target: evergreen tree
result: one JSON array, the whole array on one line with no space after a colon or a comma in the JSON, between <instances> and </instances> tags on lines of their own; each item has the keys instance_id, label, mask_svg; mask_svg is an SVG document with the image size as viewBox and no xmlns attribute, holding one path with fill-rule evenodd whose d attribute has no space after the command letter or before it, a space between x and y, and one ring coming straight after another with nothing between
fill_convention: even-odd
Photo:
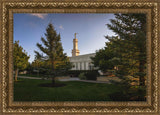
<instances>
[{"instance_id":1,"label":"evergreen tree","mask_svg":"<svg viewBox=\"0 0 160 115\"><path fill-rule=\"evenodd\" d=\"M122 56L120 57L123 63L123 69L128 68L131 70L135 70L130 72L133 73L131 74L138 75L140 80L140 85L144 85L145 84L145 80L146 56L146 15L144 14L139 14L135 13L137 14L115 14L115 18L117 19L111 19L111 24L107 24L107 25L109 28L110 29L118 35L121 40L121 42L116 44L117 46L118 44L120 49L119 54ZM110 39L110 37L105 37L108 39Z\"/></svg>"},{"instance_id":2,"label":"evergreen tree","mask_svg":"<svg viewBox=\"0 0 160 115\"><path fill-rule=\"evenodd\" d=\"M15 81L17 81L17 78L19 70L23 70L26 69L29 64L28 59L29 61L29 56L27 56L27 52L26 54L25 50L22 50L24 49L20 46L19 45L19 41L15 41L14 46L13 59L14 65L15 77Z\"/></svg>"},{"instance_id":3,"label":"evergreen tree","mask_svg":"<svg viewBox=\"0 0 160 115\"><path fill-rule=\"evenodd\" d=\"M62 69L66 69L68 67L69 69L69 65L70 65L68 57L67 58L66 53L63 53L63 50L61 40L60 34L57 34L57 33L52 24L50 23L46 29L46 33L45 34L46 38L41 37L41 40L43 44L44 45L37 43L37 47L39 48L42 53L41 55L38 51L35 51L37 59L38 58L39 58L48 65L50 70L49 73L52 74L52 83L55 84L55 80L54 78L57 71L56 71L57 69L61 70ZM44 56L42 55L43 53L44 55Z\"/></svg>"},{"instance_id":4,"label":"evergreen tree","mask_svg":"<svg viewBox=\"0 0 160 115\"><path fill-rule=\"evenodd\" d=\"M109 52L107 51L111 52L107 54L106 52L104 56L102 56L104 61L103 66L105 63L106 65L107 66L102 69L108 69L109 65L112 65L112 67L119 66L119 70L117 72L121 77L124 76L130 75L134 77L138 76L140 81L140 85L144 85L145 84L145 80L146 56L146 15L144 14L139 14L135 13L137 14L115 14L115 19L111 19L111 24L107 24L108 28L114 32L115 34L116 32L117 37L113 36L106 36L106 39L108 39L108 42L106 43L105 51ZM97 57L100 52L100 51L99 50L96 54ZM101 61L102 58L97 58L97 60ZM109 59L105 57L110 57ZM99 65L103 65L102 64L99 63ZM109 55L111 55L112 54L111 58Z\"/></svg>"},{"instance_id":5,"label":"evergreen tree","mask_svg":"<svg viewBox=\"0 0 160 115\"><path fill-rule=\"evenodd\" d=\"M106 46L103 48L96 51L96 53L95 57L91 57L92 61L92 63L93 63L95 67L100 67L98 68L104 72L107 72L105 71L110 70L114 68L114 65L115 67L118 63L119 65L119 58L116 58L118 54L116 53L116 49L115 49L117 46L116 47L114 42L118 41L118 37L117 37L110 39L109 42L106 42Z\"/></svg>"}]
</instances>

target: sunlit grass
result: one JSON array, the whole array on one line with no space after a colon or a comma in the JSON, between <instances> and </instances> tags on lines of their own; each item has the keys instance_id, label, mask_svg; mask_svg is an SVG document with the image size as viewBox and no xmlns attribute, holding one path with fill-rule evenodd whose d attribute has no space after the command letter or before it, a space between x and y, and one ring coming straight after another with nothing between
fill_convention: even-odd
<instances>
[{"instance_id":1,"label":"sunlit grass","mask_svg":"<svg viewBox=\"0 0 160 115\"><path fill-rule=\"evenodd\" d=\"M61 87L40 87L39 84L50 83L52 82L49 80L43 80L25 79L18 79L21 81L17 82L14 82L14 101L112 101L112 100L109 95L115 93L115 92L119 92L124 90L123 87L120 86L115 84L95 83L91 83L76 81L72 81L62 82L56 81L59 83L67 84L65 86Z\"/></svg>"}]
</instances>

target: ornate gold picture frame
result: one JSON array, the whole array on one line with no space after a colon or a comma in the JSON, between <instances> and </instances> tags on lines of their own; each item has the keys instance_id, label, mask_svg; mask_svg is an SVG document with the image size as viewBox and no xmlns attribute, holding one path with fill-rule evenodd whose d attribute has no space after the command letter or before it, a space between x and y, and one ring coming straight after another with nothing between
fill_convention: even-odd
<instances>
[{"instance_id":1,"label":"ornate gold picture frame","mask_svg":"<svg viewBox=\"0 0 160 115\"><path fill-rule=\"evenodd\" d=\"M8 114L12 113L16 114L56 114L60 113L62 114L66 113L79 114L99 114L97 113L105 114L109 113L110 114L127 114L131 113L140 114L144 113L153 114L158 114L160 111L159 105L159 101L160 101L158 92L159 88L158 86L159 82L158 80L159 74L159 47L159 39L160 35L158 35L158 22L158 13L159 15L158 8L160 7L160 3L157 1L153 1L149 0L145 2L141 0L128 1L122 0L124 1L118 1L114 2L111 0L96 1L96 0L91 1L79 0L72 0L57 1L53 0L45 1L40 0L28 1L16 0L18 1L6 0L2 0L0 6L1 15L0 20L1 29L0 46L0 72L1 76L0 78L1 86L0 84L1 94L1 104L0 109L2 114ZM147 102L73 102L14 102L13 99L13 60L12 62L13 57L12 55L13 51L12 47L13 41L13 13L145 13L147 17Z\"/></svg>"}]
</instances>

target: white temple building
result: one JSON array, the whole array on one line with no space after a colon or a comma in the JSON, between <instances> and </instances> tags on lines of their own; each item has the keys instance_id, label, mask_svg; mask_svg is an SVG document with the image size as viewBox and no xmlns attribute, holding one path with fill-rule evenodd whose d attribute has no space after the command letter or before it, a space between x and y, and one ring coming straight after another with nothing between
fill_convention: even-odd
<instances>
[{"instance_id":1,"label":"white temple building","mask_svg":"<svg viewBox=\"0 0 160 115\"><path fill-rule=\"evenodd\" d=\"M73 65L72 69L70 70L93 70L98 68L95 68L93 64L91 62L93 61L89 58L92 57L96 56L95 55L95 53L92 53L83 55L79 55L80 51L78 49L78 39L76 37L77 32L76 34L75 32L75 38L73 40L73 44L72 57L69 57L70 61Z\"/></svg>"}]
</instances>

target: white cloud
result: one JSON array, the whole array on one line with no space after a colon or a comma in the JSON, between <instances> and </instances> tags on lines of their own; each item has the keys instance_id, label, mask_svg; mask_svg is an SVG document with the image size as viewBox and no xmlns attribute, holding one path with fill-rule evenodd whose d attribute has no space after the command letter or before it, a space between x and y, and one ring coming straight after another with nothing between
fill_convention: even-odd
<instances>
[{"instance_id":1,"label":"white cloud","mask_svg":"<svg viewBox=\"0 0 160 115\"><path fill-rule=\"evenodd\" d=\"M59 27L60 29L64 30L63 26L61 24Z\"/></svg>"},{"instance_id":2,"label":"white cloud","mask_svg":"<svg viewBox=\"0 0 160 115\"><path fill-rule=\"evenodd\" d=\"M44 19L48 14L37 13L33 13L29 15L35 16L39 18Z\"/></svg>"}]
</instances>

